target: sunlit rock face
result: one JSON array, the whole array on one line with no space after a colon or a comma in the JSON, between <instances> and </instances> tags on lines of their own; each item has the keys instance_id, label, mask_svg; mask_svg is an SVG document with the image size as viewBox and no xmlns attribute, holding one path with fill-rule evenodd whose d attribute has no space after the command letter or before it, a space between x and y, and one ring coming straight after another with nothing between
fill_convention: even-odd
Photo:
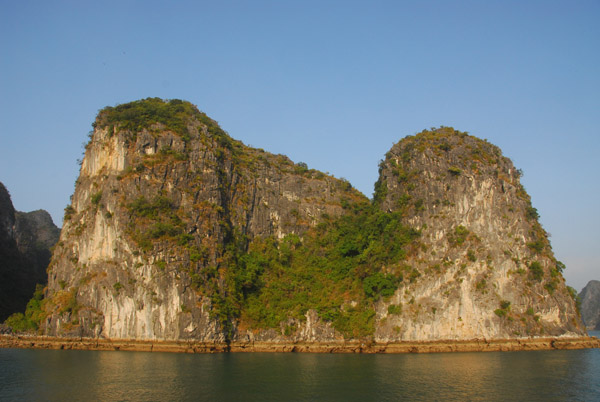
<instances>
[{"instance_id":1,"label":"sunlit rock face","mask_svg":"<svg viewBox=\"0 0 600 402\"><path fill-rule=\"evenodd\" d=\"M48 286L43 307L47 316L42 326L46 334L130 339L273 342L330 342L347 340L333 318L358 307L364 310L361 336L378 341L492 338L583 334L583 328L561 274L563 266L555 260L546 235L510 161L489 143L445 127L400 140L387 154L381 164L373 205L345 181L291 162L287 157L251 148L229 137L217 124L187 102L149 99L102 110L95 121L70 206L65 209L65 222L48 271ZM419 241L411 244L405 259L374 269L403 276L394 295L370 299L364 296L361 283L344 278L355 288L335 290L345 298L338 306L311 306L264 329L247 318L242 296L245 287L259 293L277 280L291 299L306 283L286 283L286 265L297 255L290 251L287 260L269 271L271 283L243 262L254 239L265 239L264 248L295 236L299 247L314 241L326 221L332 228L358 204L366 211L401 211L405 225L420 231ZM272 314L270 303L266 300L260 314ZM327 244L315 248L315 253L325 253Z\"/></svg>"},{"instance_id":2,"label":"sunlit rock face","mask_svg":"<svg viewBox=\"0 0 600 402\"><path fill-rule=\"evenodd\" d=\"M78 335L114 338L224 340L223 324L211 313L215 290L225 287L229 247L243 247L241 243L257 236L273 236L278 239L292 233L300 235L320 221L322 215L336 217L343 212L341 202L365 198L346 182L293 163L287 157L248 147L232 139L211 120L188 103L183 101L181 116L173 127L157 122L147 126L131 128L119 122L107 121L108 110L100 113L85 152L71 205L65 210L65 223L49 269L49 281L46 296L49 315L45 324L46 333L53 335Z\"/></svg>"},{"instance_id":3,"label":"sunlit rock face","mask_svg":"<svg viewBox=\"0 0 600 402\"><path fill-rule=\"evenodd\" d=\"M573 300L560 273L565 266L555 260L546 233L537 221L537 211L531 206L530 199L519 181L520 173L498 148L488 142L445 127L406 138L394 145L380 165L380 177L376 187L375 201L386 211L403 211L406 223L421 230L421 247L405 262L413 270L414 280L404 281L391 300L381 302L377 311L379 320L376 335L378 340L402 340L495 338L543 335L579 335L584 333ZM388 314L389 304L402 306L401 314Z\"/></svg>"}]
</instances>

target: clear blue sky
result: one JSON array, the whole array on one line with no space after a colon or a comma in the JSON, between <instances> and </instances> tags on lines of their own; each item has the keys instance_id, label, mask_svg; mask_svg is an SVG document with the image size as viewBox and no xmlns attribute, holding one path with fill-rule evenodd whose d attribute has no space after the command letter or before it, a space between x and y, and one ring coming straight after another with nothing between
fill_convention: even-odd
<instances>
[{"instance_id":1,"label":"clear blue sky","mask_svg":"<svg viewBox=\"0 0 600 402\"><path fill-rule=\"evenodd\" d=\"M588 1L283 1L18 1L0 0L0 180L8 187L17 210L47 209L59 226L78 174L77 161L96 113L100 108L151 96L189 100L216 120L235 138L349 180L357 188L370 197L377 177L377 164L387 150L402 137L439 125L453 126L494 143L525 172L523 181L551 238L556 257L567 264L566 281L579 291L590 279L600 279L600 1Z\"/></svg>"}]
</instances>

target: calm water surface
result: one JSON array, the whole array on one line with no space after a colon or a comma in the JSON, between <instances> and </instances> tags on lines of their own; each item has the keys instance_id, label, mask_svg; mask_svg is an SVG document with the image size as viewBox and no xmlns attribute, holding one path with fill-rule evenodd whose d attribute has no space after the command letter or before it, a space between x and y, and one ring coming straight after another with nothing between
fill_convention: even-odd
<instances>
[{"instance_id":1,"label":"calm water surface","mask_svg":"<svg viewBox=\"0 0 600 402\"><path fill-rule=\"evenodd\" d=\"M235 354L195 355L160 353L0 349L0 400L67 401L83 400L114 401L310 401L318 400L335 401L435 400L448 401L600 401L600 350L468 353L405 355L259 354Z\"/></svg>"}]
</instances>

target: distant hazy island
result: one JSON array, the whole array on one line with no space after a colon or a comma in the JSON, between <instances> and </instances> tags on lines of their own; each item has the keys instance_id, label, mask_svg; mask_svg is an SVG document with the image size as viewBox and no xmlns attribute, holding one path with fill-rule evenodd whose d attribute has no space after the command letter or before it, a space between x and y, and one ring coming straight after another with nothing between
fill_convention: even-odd
<instances>
[{"instance_id":1,"label":"distant hazy island","mask_svg":"<svg viewBox=\"0 0 600 402\"><path fill-rule=\"evenodd\" d=\"M378 345L440 345L443 350L487 350L479 346L456 348L451 345L510 345L495 350L583 347L598 346L587 335L575 302L577 292L565 284L562 273L565 266L555 258L537 213L519 180L520 173L496 146L447 126L403 138L383 156L372 201L353 188L351 184L264 150L251 148L233 139L213 121L189 102L151 98L100 110L94 123L71 204L65 208L64 225L47 271L47 288L38 290L24 314L12 316L7 324L54 338L27 338L37 347L64 347L66 339L85 348L112 348L127 349L127 345L185 345L177 348L200 351L245 349L256 350L334 351L340 344L348 351L377 351Z\"/></svg>"},{"instance_id":2,"label":"distant hazy island","mask_svg":"<svg viewBox=\"0 0 600 402\"><path fill-rule=\"evenodd\" d=\"M600 281L596 280L591 280L584 288L580 294L581 311L584 324L588 330L600 330Z\"/></svg>"}]
</instances>

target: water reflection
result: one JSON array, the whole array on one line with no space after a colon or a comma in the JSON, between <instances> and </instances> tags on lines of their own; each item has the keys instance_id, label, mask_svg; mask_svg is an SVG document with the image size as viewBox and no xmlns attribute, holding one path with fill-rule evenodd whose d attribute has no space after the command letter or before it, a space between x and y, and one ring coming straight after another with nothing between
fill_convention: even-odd
<instances>
[{"instance_id":1,"label":"water reflection","mask_svg":"<svg viewBox=\"0 0 600 402\"><path fill-rule=\"evenodd\" d=\"M233 354L195 355L156 353L22 350L0 349L0 400L41 400L58 401L81 400L116 401L246 401L251 400L298 401L427 400L462 401L540 400L548 401L600 400L600 350L485 353L468 353L409 355L331 355L309 354Z\"/></svg>"}]
</instances>

